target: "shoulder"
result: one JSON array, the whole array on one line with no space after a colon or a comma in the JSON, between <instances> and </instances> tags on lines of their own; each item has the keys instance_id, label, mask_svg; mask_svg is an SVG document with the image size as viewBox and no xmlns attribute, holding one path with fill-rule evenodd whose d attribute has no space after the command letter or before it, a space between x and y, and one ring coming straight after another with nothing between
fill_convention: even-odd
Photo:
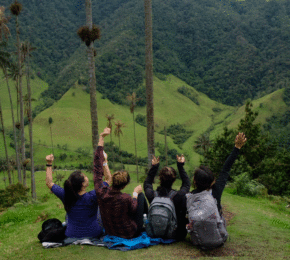
<instances>
[{"instance_id":1,"label":"shoulder","mask_svg":"<svg viewBox=\"0 0 290 260\"><path fill-rule=\"evenodd\" d=\"M130 203L134 200L137 200L135 199L130 195L126 193L121 193L119 196L120 200L124 201L122 202L126 202Z\"/></svg>"},{"instance_id":2,"label":"shoulder","mask_svg":"<svg viewBox=\"0 0 290 260\"><path fill-rule=\"evenodd\" d=\"M121 196L123 198L128 199L132 199L131 195L130 195L126 193L121 193L120 197Z\"/></svg>"},{"instance_id":3,"label":"shoulder","mask_svg":"<svg viewBox=\"0 0 290 260\"><path fill-rule=\"evenodd\" d=\"M52 186L51 190L54 194L56 192L60 192L64 191L64 189L58 185L54 183Z\"/></svg>"},{"instance_id":4,"label":"shoulder","mask_svg":"<svg viewBox=\"0 0 290 260\"><path fill-rule=\"evenodd\" d=\"M92 190L88 192L87 191L86 196L92 197L96 197L97 195L96 196L96 191L94 190Z\"/></svg>"}]
</instances>

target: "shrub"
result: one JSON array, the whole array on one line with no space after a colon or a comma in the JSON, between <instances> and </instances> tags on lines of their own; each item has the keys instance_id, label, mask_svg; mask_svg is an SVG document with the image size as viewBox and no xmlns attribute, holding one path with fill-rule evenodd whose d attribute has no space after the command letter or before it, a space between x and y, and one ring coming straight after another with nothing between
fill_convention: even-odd
<instances>
[{"instance_id":1,"label":"shrub","mask_svg":"<svg viewBox=\"0 0 290 260\"><path fill-rule=\"evenodd\" d=\"M251 180L249 174L247 173L243 173L239 175L234 177L234 184L236 189L236 193L239 195L251 196L255 197L256 196L266 196L267 194L267 190L265 187L265 186L254 180Z\"/></svg>"},{"instance_id":2,"label":"shrub","mask_svg":"<svg viewBox=\"0 0 290 260\"><path fill-rule=\"evenodd\" d=\"M30 189L26 187L19 183L11 185L9 185L5 190L1 189L0 192L0 207L6 208L11 206L15 204L16 203L23 201L27 201L28 199L28 197L27 193Z\"/></svg>"},{"instance_id":3,"label":"shrub","mask_svg":"<svg viewBox=\"0 0 290 260\"><path fill-rule=\"evenodd\" d=\"M56 173L55 179L56 179L55 183L58 185L60 185L60 184L62 180L65 176L65 175L60 173Z\"/></svg>"},{"instance_id":4,"label":"shrub","mask_svg":"<svg viewBox=\"0 0 290 260\"><path fill-rule=\"evenodd\" d=\"M145 115L137 114L136 118L135 119L136 123L140 124L142 126L146 127L147 125L146 120L146 116Z\"/></svg>"},{"instance_id":5,"label":"shrub","mask_svg":"<svg viewBox=\"0 0 290 260\"><path fill-rule=\"evenodd\" d=\"M61 153L59 157L61 161L63 161L67 158L67 154L65 153Z\"/></svg>"},{"instance_id":6,"label":"shrub","mask_svg":"<svg viewBox=\"0 0 290 260\"><path fill-rule=\"evenodd\" d=\"M215 107L211 109L213 110L212 111L217 113L222 111L222 109Z\"/></svg>"},{"instance_id":7,"label":"shrub","mask_svg":"<svg viewBox=\"0 0 290 260\"><path fill-rule=\"evenodd\" d=\"M45 165L35 165L34 168L35 171L45 171Z\"/></svg>"},{"instance_id":8,"label":"shrub","mask_svg":"<svg viewBox=\"0 0 290 260\"><path fill-rule=\"evenodd\" d=\"M178 123L176 124L170 125L167 129L167 135L168 135L173 139L174 143L180 145L184 143L188 138L192 136L193 131L190 131L186 130L184 126ZM159 132L161 133L159 134L164 134L164 130L163 130Z\"/></svg>"},{"instance_id":9,"label":"shrub","mask_svg":"<svg viewBox=\"0 0 290 260\"><path fill-rule=\"evenodd\" d=\"M145 174L140 174L141 176L139 178L139 182L144 183L144 182L147 177L147 175Z\"/></svg>"},{"instance_id":10,"label":"shrub","mask_svg":"<svg viewBox=\"0 0 290 260\"><path fill-rule=\"evenodd\" d=\"M51 196L47 193L48 194L43 195L40 199L41 202L47 202L50 197Z\"/></svg>"},{"instance_id":11,"label":"shrub","mask_svg":"<svg viewBox=\"0 0 290 260\"><path fill-rule=\"evenodd\" d=\"M198 97L198 93L192 88L188 88L188 87L183 86L178 88L178 92L182 94L188 98L192 101L197 105L199 105Z\"/></svg>"}]
</instances>

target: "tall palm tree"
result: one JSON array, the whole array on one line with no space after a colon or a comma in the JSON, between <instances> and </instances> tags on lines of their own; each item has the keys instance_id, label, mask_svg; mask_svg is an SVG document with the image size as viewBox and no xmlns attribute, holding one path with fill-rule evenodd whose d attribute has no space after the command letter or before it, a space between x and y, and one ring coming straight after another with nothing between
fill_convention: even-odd
<instances>
[{"instance_id":1,"label":"tall palm tree","mask_svg":"<svg viewBox=\"0 0 290 260\"><path fill-rule=\"evenodd\" d=\"M119 119L118 122L115 122L116 127L114 131L115 136L117 136L119 140L119 151L121 151L120 142L120 136L123 135L122 128L126 126L124 125L126 124L122 123Z\"/></svg>"},{"instance_id":2,"label":"tall palm tree","mask_svg":"<svg viewBox=\"0 0 290 260\"><path fill-rule=\"evenodd\" d=\"M114 118L114 114L109 115L107 114L106 113L107 123L107 128L108 126L111 130L112 133L113 125L112 127L112 121L113 121L115 117ZM114 162L115 158L114 147L112 139L112 134L110 136L111 143L109 144L111 144L110 149L111 147L110 151L111 149L112 158L113 168L115 164Z\"/></svg>"},{"instance_id":3,"label":"tall palm tree","mask_svg":"<svg viewBox=\"0 0 290 260\"><path fill-rule=\"evenodd\" d=\"M21 171L21 167L19 157L19 153L18 146L16 129L14 117L14 113L12 97L10 87L8 77L9 79L7 68L10 70L13 65L13 64L8 61L7 59L10 55L6 52L0 51L0 66L3 72L5 78L8 91L9 95L9 99L10 103L11 114L13 129L14 142L16 157L16 162L18 173L18 180L21 184L22 180ZM1 46L5 46L7 44L5 43L1 43ZM4 59L3 57L4 55ZM5 57L6 55L6 59Z\"/></svg>"},{"instance_id":4,"label":"tall palm tree","mask_svg":"<svg viewBox=\"0 0 290 260\"><path fill-rule=\"evenodd\" d=\"M25 42L24 44L23 42L21 49L23 58L23 62L26 61L26 69L27 89L27 94L25 98L27 100L26 105L27 103L25 111L27 115L29 123L29 130L30 148L30 152L31 172L31 194L33 199L36 199L36 190L34 173L34 169L33 148L33 141L32 126L33 122L32 115L32 111L31 102L36 100L32 99L31 95L30 78L30 54L35 48L31 47L30 43L29 42Z\"/></svg>"},{"instance_id":5,"label":"tall palm tree","mask_svg":"<svg viewBox=\"0 0 290 260\"><path fill-rule=\"evenodd\" d=\"M16 128L13 105L12 97L9 83L8 78L10 77L14 80L16 81L17 99L17 115L18 113L18 96L19 98L18 91L18 85L17 81L18 69L14 64L11 64L9 68L9 73L6 69L3 71L5 77L8 90L10 103L12 119L13 129L14 137L14 141L16 157L16 163L18 174L18 182L21 183L22 183L21 167L19 153L19 147L18 140L19 140Z\"/></svg>"},{"instance_id":6,"label":"tall palm tree","mask_svg":"<svg viewBox=\"0 0 290 260\"><path fill-rule=\"evenodd\" d=\"M0 117L2 128L3 137L4 141L4 146L6 158L7 164L7 168L8 174L9 184L12 184L9 162L8 153L6 141L5 134L4 122L3 117L1 103L1 98L0 100ZM10 67L9 56L10 56L9 53L1 50L0 53L0 66L5 74L6 69L9 65ZM6 46L6 44L7 43L3 42L0 44L2 48L2 46Z\"/></svg>"},{"instance_id":7,"label":"tall palm tree","mask_svg":"<svg viewBox=\"0 0 290 260\"><path fill-rule=\"evenodd\" d=\"M86 0L85 4L86 6L86 26L79 27L78 33L79 37L85 42L88 49L89 74L90 94L90 107L92 126L92 139L93 149L96 150L98 142L98 119L97 112L96 89L95 65L95 51L93 42L100 37L100 30L97 26L92 23L92 0Z\"/></svg>"},{"instance_id":8,"label":"tall palm tree","mask_svg":"<svg viewBox=\"0 0 290 260\"><path fill-rule=\"evenodd\" d=\"M135 124L134 109L135 111L136 103L141 99L136 97L136 93L134 91L131 96L130 94L127 95L127 99L130 103L130 112L132 113L133 117L133 121L134 137L135 152L136 164L137 180L137 182L139 182L138 167L138 163L137 150L136 139Z\"/></svg>"},{"instance_id":9,"label":"tall palm tree","mask_svg":"<svg viewBox=\"0 0 290 260\"><path fill-rule=\"evenodd\" d=\"M15 0L13 4L10 5L10 10L12 14L16 16L16 28L17 44L18 64L18 74L19 72L18 81L19 96L20 110L20 120L21 140L21 151L22 159L23 179L23 185L26 186L26 165L24 162L26 161L25 154L25 146L24 125L24 112L23 103L22 82L22 58L20 40L20 31L18 17L20 14L22 10L22 4L21 4L17 2L19 1Z\"/></svg>"},{"instance_id":10,"label":"tall palm tree","mask_svg":"<svg viewBox=\"0 0 290 260\"><path fill-rule=\"evenodd\" d=\"M154 117L153 94L153 59L152 36L152 4L151 0L144 0L145 20L145 62L146 84L146 97L147 119L147 135L148 157L148 168L150 168L152 157L155 153L154 148Z\"/></svg>"},{"instance_id":11,"label":"tall palm tree","mask_svg":"<svg viewBox=\"0 0 290 260\"><path fill-rule=\"evenodd\" d=\"M1 130L3 135L4 145L5 152L6 158L7 167L9 182L9 184L12 184L11 173L10 174L9 160L7 146L5 134L5 130L3 116L2 110L1 99L0 100L0 117L1 125L2 129Z\"/></svg>"},{"instance_id":12,"label":"tall palm tree","mask_svg":"<svg viewBox=\"0 0 290 260\"><path fill-rule=\"evenodd\" d=\"M112 132L112 120L114 120L114 114L110 115L106 114L107 122L107 128L108 126L111 130ZM112 144L112 135L110 135L111 141Z\"/></svg>"},{"instance_id":13,"label":"tall palm tree","mask_svg":"<svg viewBox=\"0 0 290 260\"><path fill-rule=\"evenodd\" d=\"M210 147L211 147L212 143L209 138L209 134L207 133L205 133L198 137L199 138L195 141L195 145L192 147L198 151L200 151L203 156L206 152L207 152Z\"/></svg>"}]
</instances>

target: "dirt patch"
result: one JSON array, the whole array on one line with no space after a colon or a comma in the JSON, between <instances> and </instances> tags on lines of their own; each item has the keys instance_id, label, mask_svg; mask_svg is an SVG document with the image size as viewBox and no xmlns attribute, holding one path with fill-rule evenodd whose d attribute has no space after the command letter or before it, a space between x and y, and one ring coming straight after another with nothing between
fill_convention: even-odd
<instances>
[{"instance_id":1,"label":"dirt patch","mask_svg":"<svg viewBox=\"0 0 290 260\"><path fill-rule=\"evenodd\" d=\"M237 250L232 246L234 245L228 246L230 245L226 244L224 246L211 250L203 251L201 250L197 253L196 257L214 257L231 256L241 256Z\"/></svg>"},{"instance_id":2,"label":"dirt patch","mask_svg":"<svg viewBox=\"0 0 290 260\"><path fill-rule=\"evenodd\" d=\"M230 222L231 220L236 214L229 211L228 212L228 207L227 205L223 205L222 207L223 213L224 218L225 218L227 226L228 225L230 225Z\"/></svg>"}]
</instances>

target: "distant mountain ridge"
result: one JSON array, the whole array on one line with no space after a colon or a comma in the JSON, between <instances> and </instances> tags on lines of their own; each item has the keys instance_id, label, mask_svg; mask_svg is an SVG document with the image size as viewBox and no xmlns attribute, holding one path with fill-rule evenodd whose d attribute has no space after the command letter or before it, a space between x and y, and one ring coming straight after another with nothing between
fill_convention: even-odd
<instances>
[{"instance_id":1,"label":"distant mountain ridge","mask_svg":"<svg viewBox=\"0 0 290 260\"><path fill-rule=\"evenodd\" d=\"M285 79L290 79L290 1L274 1L257 0L253 1L179 0L155 0L153 4L153 32L154 70L157 77L169 74L173 74L214 100L230 105L240 105L248 98L256 98L289 85ZM37 49L34 54L34 70L51 85L43 96L58 99L77 81L83 85L87 85L86 60L85 47L78 38L76 32L79 27L85 23L85 2L80 0L45 1L33 0L22 0L23 12L19 17L21 28L21 40L29 39ZM103 1L92 0L94 23L100 25L102 32L102 39L95 44L97 52L96 66L97 88L104 97L116 103L125 104L125 95L134 91L143 98L138 105L145 105L145 91L142 85L144 74L144 12L143 1L131 0L119 0ZM8 7L13 1L2 0L1 5ZM14 21L12 18L9 25L14 35Z\"/></svg>"}]
</instances>

